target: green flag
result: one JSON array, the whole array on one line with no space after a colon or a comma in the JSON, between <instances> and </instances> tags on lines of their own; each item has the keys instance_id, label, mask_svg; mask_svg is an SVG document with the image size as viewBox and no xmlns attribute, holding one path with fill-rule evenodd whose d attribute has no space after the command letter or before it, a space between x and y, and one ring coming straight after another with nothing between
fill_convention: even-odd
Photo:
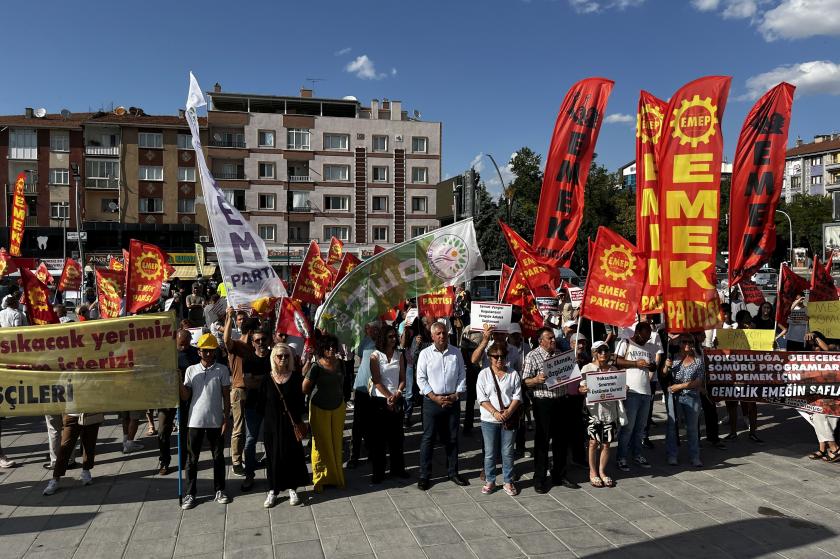
<instances>
[{"instance_id":1,"label":"green flag","mask_svg":"<svg viewBox=\"0 0 840 559\"><path fill-rule=\"evenodd\" d=\"M334 334L352 347L357 347L363 335L364 326L404 300L434 291L443 287L459 284L482 272L485 268L476 240L472 219L468 219L443 227L400 244L376 255L360 264L335 287L324 302L317 325L321 330Z\"/></svg>"}]
</instances>

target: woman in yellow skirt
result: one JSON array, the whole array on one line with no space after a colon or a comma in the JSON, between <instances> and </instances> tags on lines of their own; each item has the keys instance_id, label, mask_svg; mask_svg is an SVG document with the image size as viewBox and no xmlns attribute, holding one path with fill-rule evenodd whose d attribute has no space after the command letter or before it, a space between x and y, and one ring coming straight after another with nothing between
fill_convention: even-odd
<instances>
[{"instance_id":1,"label":"woman in yellow skirt","mask_svg":"<svg viewBox=\"0 0 840 559\"><path fill-rule=\"evenodd\" d=\"M345 488L345 481L343 467L343 434L345 415L345 406L343 396L343 368L337 354L340 344L335 336L325 335L317 340L315 350L316 360L307 373L302 386L304 394L311 394L309 416L312 435L312 446L311 453L314 490L319 493L327 485Z\"/></svg>"}]
</instances>

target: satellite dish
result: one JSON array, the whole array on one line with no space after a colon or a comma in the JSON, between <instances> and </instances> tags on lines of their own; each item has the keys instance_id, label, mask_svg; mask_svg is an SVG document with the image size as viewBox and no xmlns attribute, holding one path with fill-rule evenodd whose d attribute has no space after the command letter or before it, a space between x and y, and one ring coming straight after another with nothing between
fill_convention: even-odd
<instances>
[{"instance_id":1,"label":"satellite dish","mask_svg":"<svg viewBox=\"0 0 840 559\"><path fill-rule=\"evenodd\" d=\"M213 137L216 142L220 142L222 141L222 137L220 133L217 132L213 134Z\"/></svg>"},{"instance_id":2,"label":"satellite dish","mask_svg":"<svg viewBox=\"0 0 840 559\"><path fill-rule=\"evenodd\" d=\"M352 101L356 101L358 100L355 96L349 95L347 96L342 97L342 100Z\"/></svg>"},{"instance_id":3,"label":"satellite dish","mask_svg":"<svg viewBox=\"0 0 840 559\"><path fill-rule=\"evenodd\" d=\"M421 114L420 111L416 110L413 111L414 117L415 119L419 119L421 118Z\"/></svg>"},{"instance_id":4,"label":"satellite dish","mask_svg":"<svg viewBox=\"0 0 840 559\"><path fill-rule=\"evenodd\" d=\"M64 108L66 109L62 109L60 113L62 117L66 120L67 119L71 116L71 112L68 109Z\"/></svg>"},{"instance_id":5,"label":"satellite dish","mask_svg":"<svg viewBox=\"0 0 840 559\"><path fill-rule=\"evenodd\" d=\"M124 106L119 106L114 109L114 114L118 116L122 116L126 114L126 110Z\"/></svg>"},{"instance_id":6,"label":"satellite dish","mask_svg":"<svg viewBox=\"0 0 840 559\"><path fill-rule=\"evenodd\" d=\"M35 117L39 118L43 118L47 115L47 111L46 109L42 107L43 108L37 108L33 113Z\"/></svg>"},{"instance_id":7,"label":"satellite dish","mask_svg":"<svg viewBox=\"0 0 840 559\"><path fill-rule=\"evenodd\" d=\"M114 202L109 202L108 207L110 211L115 212L116 212L118 208L118 204Z\"/></svg>"}]
</instances>

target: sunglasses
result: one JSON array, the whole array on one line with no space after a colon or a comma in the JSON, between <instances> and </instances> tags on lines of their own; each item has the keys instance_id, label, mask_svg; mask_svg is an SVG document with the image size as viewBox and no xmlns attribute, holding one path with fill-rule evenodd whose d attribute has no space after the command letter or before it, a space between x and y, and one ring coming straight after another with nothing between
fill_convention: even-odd
<instances>
[{"instance_id":1,"label":"sunglasses","mask_svg":"<svg viewBox=\"0 0 840 559\"><path fill-rule=\"evenodd\" d=\"M252 343L262 344L263 343L267 343L267 339L265 338L256 338L252 340Z\"/></svg>"},{"instance_id":2,"label":"sunglasses","mask_svg":"<svg viewBox=\"0 0 840 559\"><path fill-rule=\"evenodd\" d=\"M596 350L596 353L601 354L607 354L609 353L609 349L605 348L600 348Z\"/></svg>"},{"instance_id":3,"label":"sunglasses","mask_svg":"<svg viewBox=\"0 0 840 559\"><path fill-rule=\"evenodd\" d=\"M492 354L488 357L495 359L502 359L504 356L505 355L497 354Z\"/></svg>"},{"instance_id":4,"label":"sunglasses","mask_svg":"<svg viewBox=\"0 0 840 559\"><path fill-rule=\"evenodd\" d=\"M278 360L289 359L292 357L289 354L285 353L280 353L276 356Z\"/></svg>"}]
</instances>

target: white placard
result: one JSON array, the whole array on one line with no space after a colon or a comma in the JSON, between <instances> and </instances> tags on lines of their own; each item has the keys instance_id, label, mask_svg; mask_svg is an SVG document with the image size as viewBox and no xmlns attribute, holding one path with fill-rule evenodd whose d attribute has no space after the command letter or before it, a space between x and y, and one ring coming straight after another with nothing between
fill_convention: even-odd
<instances>
[{"instance_id":1,"label":"white placard","mask_svg":"<svg viewBox=\"0 0 840 559\"><path fill-rule=\"evenodd\" d=\"M483 331L484 324L489 324L495 331L508 333L511 323L512 305L508 304L481 302L471 302L470 325L470 329L474 331Z\"/></svg>"},{"instance_id":2,"label":"white placard","mask_svg":"<svg viewBox=\"0 0 840 559\"><path fill-rule=\"evenodd\" d=\"M544 373L546 377L545 385L549 389L553 390L560 386L574 382L581 379L581 373L576 361L575 353L573 350L557 354L544 361Z\"/></svg>"},{"instance_id":3,"label":"white placard","mask_svg":"<svg viewBox=\"0 0 840 559\"><path fill-rule=\"evenodd\" d=\"M203 330L202 326L197 328L192 328L188 329L191 335L190 345L195 346L197 345L199 339L203 334Z\"/></svg>"},{"instance_id":4,"label":"white placard","mask_svg":"<svg viewBox=\"0 0 840 559\"><path fill-rule=\"evenodd\" d=\"M407 326L411 326L418 316L419 312L416 307L407 310L404 321Z\"/></svg>"},{"instance_id":5,"label":"white placard","mask_svg":"<svg viewBox=\"0 0 840 559\"><path fill-rule=\"evenodd\" d=\"M547 317L551 314L560 314L560 306L559 299L555 297L537 297L535 298L538 310L543 317Z\"/></svg>"},{"instance_id":6,"label":"white placard","mask_svg":"<svg viewBox=\"0 0 840 559\"><path fill-rule=\"evenodd\" d=\"M584 297L584 290L580 288L576 287L569 286L567 289L569 294L570 300L572 307L576 309L580 307Z\"/></svg>"},{"instance_id":7,"label":"white placard","mask_svg":"<svg viewBox=\"0 0 840 559\"><path fill-rule=\"evenodd\" d=\"M587 403L590 404L599 402L626 399L626 371L620 371L592 372L586 374L587 398Z\"/></svg>"}]
</instances>

